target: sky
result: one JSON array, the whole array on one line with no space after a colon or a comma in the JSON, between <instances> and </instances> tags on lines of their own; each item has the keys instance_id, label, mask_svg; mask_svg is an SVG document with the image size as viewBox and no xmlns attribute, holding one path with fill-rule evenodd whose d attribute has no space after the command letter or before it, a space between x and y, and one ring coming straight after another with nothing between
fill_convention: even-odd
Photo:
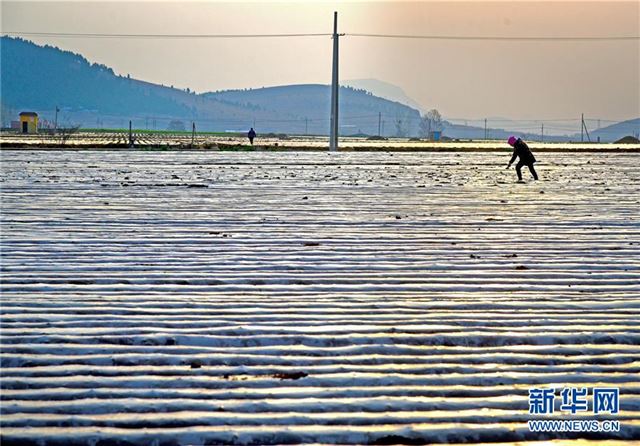
<instances>
[{"instance_id":1,"label":"sky","mask_svg":"<svg viewBox=\"0 0 640 446\"><path fill-rule=\"evenodd\" d=\"M332 33L333 11L338 11L340 39L340 76L342 80L372 78L395 84L425 108L435 108L448 118L508 117L514 119L557 119L587 117L608 120L621 120L640 117L640 41L466 41L399 39L348 36L356 33L467 36L640 36L640 1L444 1L436 2L366 1L229 2L31 1L1 1L1 31L40 32L160 34L221 34ZM106 64L119 73L143 80L202 92L226 89L309 83L330 84L332 42L329 36L311 37L208 39L152 39L27 37L38 44L49 44L83 54L89 61Z\"/></svg>"}]
</instances>

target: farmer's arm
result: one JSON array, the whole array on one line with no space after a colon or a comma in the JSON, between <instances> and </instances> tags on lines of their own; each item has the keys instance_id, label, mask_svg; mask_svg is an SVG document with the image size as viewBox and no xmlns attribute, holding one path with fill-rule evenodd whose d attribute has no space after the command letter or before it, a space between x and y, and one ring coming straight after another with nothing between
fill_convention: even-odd
<instances>
[{"instance_id":1,"label":"farmer's arm","mask_svg":"<svg viewBox=\"0 0 640 446\"><path fill-rule=\"evenodd\" d=\"M514 149L513 155L512 155L511 159L508 164L508 167L514 162L518 155L517 154L517 149Z\"/></svg>"}]
</instances>

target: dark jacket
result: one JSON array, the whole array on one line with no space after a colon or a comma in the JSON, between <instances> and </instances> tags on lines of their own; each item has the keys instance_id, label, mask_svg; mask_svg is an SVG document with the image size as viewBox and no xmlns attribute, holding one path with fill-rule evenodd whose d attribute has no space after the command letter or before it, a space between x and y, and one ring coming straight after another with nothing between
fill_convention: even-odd
<instances>
[{"instance_id":1,"label":"dark jacket","mask_svg":"<svg viewBox=\"0 0 640 446\"><path fill-rule=\"evenodd\" d=\"M256 133L252 128L248 133L248 138L254 138L256 137Z\"/></svg>"},{"instance_id":2,"label":"dark jacket","mask_svg":"<svg viewBox=\"0 0 640 446\"><path fill-rule=\"evenodd\" d=\"M526 165L532 164L536 162L536 160L526 143L519 138L514 145L514 151L511 159L509 164L512 164L518 156L520 158L520 162Z\"/></svg>"}]
</instances>

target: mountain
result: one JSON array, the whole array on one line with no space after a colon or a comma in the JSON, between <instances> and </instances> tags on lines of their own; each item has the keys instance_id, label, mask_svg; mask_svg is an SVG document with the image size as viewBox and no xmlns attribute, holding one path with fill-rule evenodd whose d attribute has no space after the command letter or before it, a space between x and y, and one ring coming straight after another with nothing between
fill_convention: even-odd
<instances>
[{"instance_id":1,"label":"mountain","mask_svg":"<svg viewBox=\"0 0 640 446\"><path fill-rule=\"evenodd\" d=\"M597 141L599 137L601 142L614 142L626 136L634 136L639 139L640 135L640 118L637 118L620 122L589 132L589 135L592 141ZM575 139L579 138L579 134L576 134ZM587 138L585 134L584 138Z\"/></svg>"},{"instance_id":2,"label":"mountain","mask_svg":"<svg viewBox=\"0 0 640 446\"><path fill-rule=\"evenodd\" d=\"M52 110L57 106L77 111L95 110L107 115L162 114L169 110L174 114L187 115L190 111L188 103L179 90L161 87L121 76L116 75L111 68L100 64L92 64L80 55L49 46L39 46L25 40L2 37L1 44L1 60L2 74L1 84L3 105L15 108L35 110Z\"/></svg>"},{"instance_id":3,"label":"mountain","mask_svg":"<svg viewBox=\"0 0 640 446\"><path fill-rule=\"evenodd\" d=\"M204 97L226 103L258 110L285 110L296 119L288 124L302 132L305 125L315 133L328 126L330 103L330 85L294 85L241 90L230 90L203 94ZM405 136L416 135L418 131L420 113L416 110L399 103L378 97L364 90L341 86L339 98L340 104L339 116L342 134L362 134L377 135L379 122L382 131L383 119L387 126L384 130L385 135L394 136L398 134ZM267 119L266 123L275 122L276 118L272 120Z\"/></svg>"},{"instance_id":4,"label":"mountain","mask_svg":"<svg viewBox=\"0 0 640 446\"><path fill-rule=\"evenodd\" d=\"M383 98L403 104L425 113L426 108L408 96L403 89L393 84L376 79L355 79L353 80L348 80L343 82L343 84L358 89L363 89L379 97Z\"/></svg>"},{"instance_id":5,"label":"mountain","mask_svg":"<svg viewBox=\"0 0 640 446\"><path fill-rule=\"evenodd\" d=\"M201 94L147 82L116 73L106 65L90 62L81 55L49 46L40 46L26 40L3 36L0 40L0 104L0 115L3 127L8 127L21 111L34 111L39 113L41 121L54 121L56 108L60 109L58 120L59 126L78 125L85 127L126 128L130 119L136 129L165 129L169 126L188 129L193 121L198 131L245 131L253 125L259 133L328 134L329 120L330 86L324 85L291 85L254 89L218 91ZM392 136L417 136L419 132L420 107L397 86L373 79L351 81L340 89L340 129L342 135L362 134ZM637 135L640 118L616 124L591 132L591 140L614 141L626 135ZM444 135L453 138L484 138L484 128L450 123L444 121ZM518 128L527 128L500 117L502 129L488 128L488 138L503 138L513 133L532 140L538 140L538 133L521 133ZM545 140L579 140L579 134L570 136L546 136Z\"/></svg>"},{"instance_id":6,"label":"mountain","mask_svg":"<svg viewBox=\"0 0 640 446\"><path fill-rule=\"evenodd\" d=\"M169 86L159 85L117 74L106 65L90 62L81 55L49 46L40 46L26 40L4 36L0 39L2 126L8 126L17 116L20 111L37 111L42 120L54 121L56 106L60 109L58 122L62 125L80 125L84 127L126 127L131 119L135 128L166 129L171 121L181 121L186 129L194 121L199 131L245 131L254 124L259 133L269 132L327 134L329 126L330 87L325 85L295 85L243 90L221 91L196 95L188 89L182 90ZM387 124L384 132L387 136L399 133L410 135L417 132L419 112L405 105L375 96L368 92L343 86L340 91L340 114L341 134L365 133L377 134L379 112Z\"/></svg>"},{"instance_id":7,"label":"mountain","mask_svg":"<svg viewBox=\"0 0 640 446\"><path fill-rule=\"evenodd\" d=\"M456 124L445 120L443 123L443 134L452 138L467 139L482 140L486 137L484 127ZM512 129L494 128L487 128L487 139L492 140L507 140L509 136L516 135L528 141L540 141L541 137L539 133L524 132ZM569 139L565 136L551 136L545 135L545 142L554 141L565 141Z\"/></svg>"}]
</instances>

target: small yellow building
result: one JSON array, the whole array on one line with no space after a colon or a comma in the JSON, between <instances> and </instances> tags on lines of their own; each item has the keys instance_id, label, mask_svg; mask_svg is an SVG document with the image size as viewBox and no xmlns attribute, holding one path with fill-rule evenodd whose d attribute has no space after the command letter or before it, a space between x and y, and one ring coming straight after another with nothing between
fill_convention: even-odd
<instances>
[{"instance_id":1,"label":"small yellow building","mask_svg":"<svg viewBox=\"0 0 640 446\"><path fill-rule=\"evenodd\" d=\"M20 116L20 131L23 133L37 133L38 123L38 117L37 113L33 112L21 112L19 116Z\"/></svg>"}]
</instances>

